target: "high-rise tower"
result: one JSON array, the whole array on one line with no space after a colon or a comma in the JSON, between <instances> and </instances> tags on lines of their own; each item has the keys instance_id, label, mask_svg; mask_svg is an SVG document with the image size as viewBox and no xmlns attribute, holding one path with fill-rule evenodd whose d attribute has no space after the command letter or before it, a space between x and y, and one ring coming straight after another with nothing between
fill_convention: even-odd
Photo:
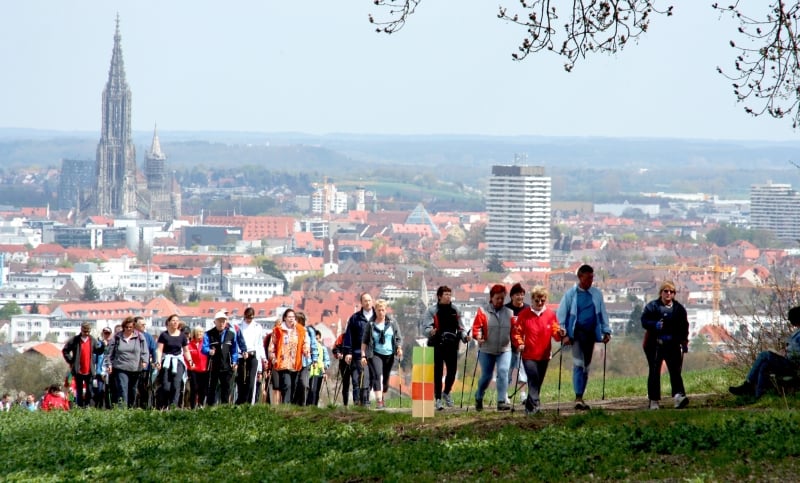
<instances>
[{"instance_id":1,"label":"high-rise tower","mask_svg":"<svg viewBox=\"0 0 800 483\"><path fill-rule=\"evenodd\" d=\"M113 49L108 78L102 97L102 117L101 136L97 149L97 176L94 203L94 210L97 214L117 216L135 215L137 208L136 173L135 151L131 133L131 117L132 95L126 80L122 52L119 19L117 15Z\"/></svg>"},{"instance_id":2,"label":"high-rise tower","mask_svg":"<svg viewBox=\"0 0 800 483\"><path fill-rule=\"evenodd\" d=\"M502 260L550 263L551 211L551 178L544 176L544 166L513 166L493 166L489 186L487 201L487 212L489 220L486 231L487 251L490 256L497 256Z\"/></svg>"}]
</instances>

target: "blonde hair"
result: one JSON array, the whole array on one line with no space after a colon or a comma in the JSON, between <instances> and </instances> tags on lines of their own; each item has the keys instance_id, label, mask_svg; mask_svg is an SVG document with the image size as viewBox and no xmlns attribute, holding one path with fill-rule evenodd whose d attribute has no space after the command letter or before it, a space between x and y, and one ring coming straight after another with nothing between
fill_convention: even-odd
<instances>
[{"instance_id":1,"label":"blonde hair","mask_svg":"<svg viewBox=\"0 0 800 483\"><path fill-rule=\"evenodd\" d=\"M667 281L662 282L660 286L658 291L659 295L663 292L664 289L669 289L673 291L676 291L676 287L674 283L670 280L665 280Z\"/></svg>"},{"instance_id":2,"label":"blonde hair","mask_svg":"<svg viewBox=\"0 0 800 483\"><path fill-rule=\"evenodd\" d=\"M375 309L380 308L386 309L387 305L387 301L383 299L378 299L374 304Z\"/></svg>"},{"instance_id":3,"label":"blonde hair","mask_svg":"<svg viewBox=\"0 0 800 483\"><path fill-rule=\"evenodd\" d=\"M201 337L203 336L205 331L202 327L198 326L192 330L192 338L194 339L199 338L198 335Z\"/></svg>"},{"instance_id":4,"label":"blonde hair","mask_svg":"<svg viewBox=\"0 0 800 483\"><path fill-rule=\"evenodd\" d=\"M533 299L535 297L540 296L548 297L549 295L548 291L544 286L540 285L535 285L531 290L531 298Z\"/></svg>"}]
</instances>

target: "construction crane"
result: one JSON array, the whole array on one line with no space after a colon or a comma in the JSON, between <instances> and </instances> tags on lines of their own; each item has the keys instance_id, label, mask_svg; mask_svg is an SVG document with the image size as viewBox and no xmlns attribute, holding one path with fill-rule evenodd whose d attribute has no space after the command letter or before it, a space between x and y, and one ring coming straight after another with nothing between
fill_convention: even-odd
<instances>
[{"instance_id":1,"label":"construction crane","mask_svg":"<svg viewBox=\"0 0 800 483\"><path fill-rule=\"evenodd\" d=\"M733 267L721 266L718 255L711 255L711 265L707 266L670 265L645 265L632 267L636 269L649 270L660 270L672 272L678 275L682 272L700 272L707 273L709 272L713 274L712 291L712 324L718 327L719 323L721 292L721 274L725 273L729 274L734 272Z\"/></svg>"}]
</instances>

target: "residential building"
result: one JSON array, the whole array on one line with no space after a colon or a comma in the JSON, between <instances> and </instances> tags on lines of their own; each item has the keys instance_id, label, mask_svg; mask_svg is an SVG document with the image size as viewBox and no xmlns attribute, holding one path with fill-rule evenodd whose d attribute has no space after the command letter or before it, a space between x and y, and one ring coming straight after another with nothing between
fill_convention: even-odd
<instances>
[{"instance_id":1,"label":"residential building","mask_svg":"<svg viewBox=\"0 0 800 483\"><path fill-rule=\"evenodd\" d=\"M752 184L750 190L750 223L752 228L772 231L778 239L792 241L800 239L800 194L792 188L790 184L776 184L769 182L765 184Z\"/></svg>"},{"instance_id":2,"label":"residential building","mask_svg":"<svg viewBox=\"0 0 800 483\"><path fill-rule=\"evenodd\" d=\"M505 166L497 165L492 167L492 175L489 180L489 188L486 205L489 220L486 230L487 252L488 256L498 256L501 260L520 261L550 262L551 232L551 178L546 176L544 167L515 165Z\"/></svg>"}]
</instances>

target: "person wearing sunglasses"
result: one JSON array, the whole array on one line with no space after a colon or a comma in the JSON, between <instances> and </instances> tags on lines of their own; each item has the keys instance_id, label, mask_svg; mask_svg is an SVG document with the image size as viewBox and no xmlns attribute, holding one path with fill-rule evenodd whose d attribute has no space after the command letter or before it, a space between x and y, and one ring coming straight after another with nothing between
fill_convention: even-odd
<instances>
[{"instance_id":1,"label":"person wearing sunglasses","mask_svg":"<svg viewBox=\"0 0 800 483\"><path fill-rule=\"evenodd\" d=\"M686 310L682 304L675 300L676 288L672 281L664 281L659 287L659 298L650 302L645 306L641 318L642 327L646 330L643 345L649 368L647 387L650 409L659 409L659 402L661 398L661 385L660 380L662 364L666 361L675 409L685 408L689 402L687 398L681 373L682 368L683 354L688 351L689 322Z\"/></svg>"}]
</instances>

